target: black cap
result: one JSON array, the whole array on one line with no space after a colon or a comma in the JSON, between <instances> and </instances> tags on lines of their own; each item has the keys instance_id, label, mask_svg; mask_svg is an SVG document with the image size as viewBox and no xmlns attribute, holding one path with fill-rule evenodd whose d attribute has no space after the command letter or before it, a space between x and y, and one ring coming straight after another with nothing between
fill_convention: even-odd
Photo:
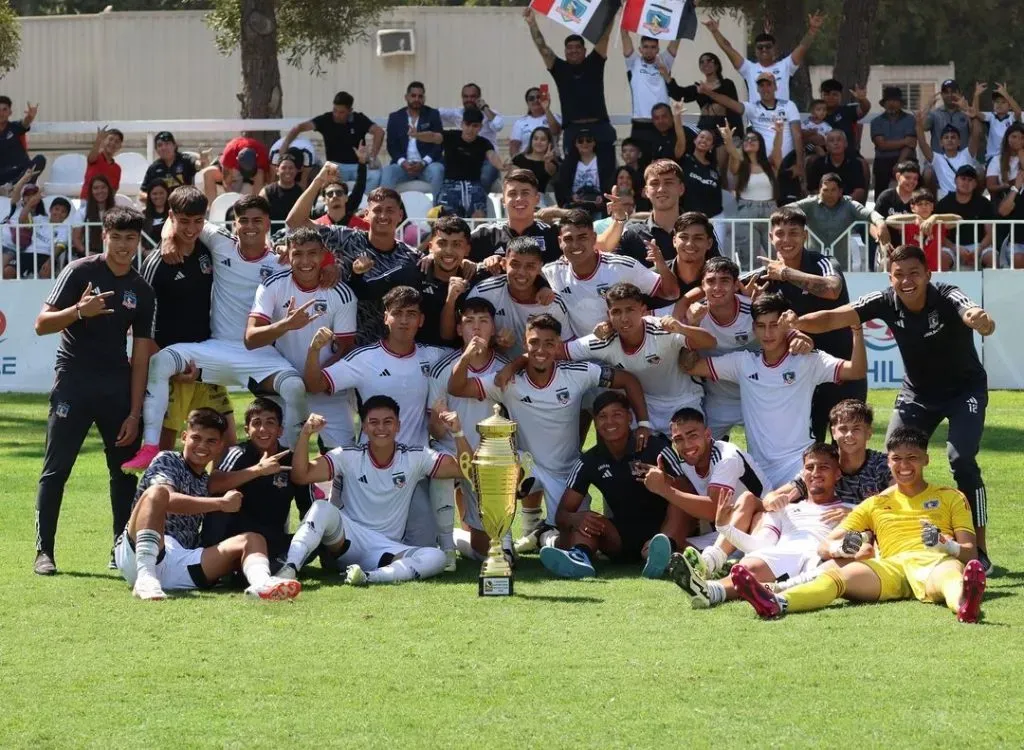
<instances>
[{"instance_id":1,"label":"black cap","mask_svg":"<svg viewBox=\"0 0 1024 750\"><path fill-rule=\"evenodd\" d=\"M884 86L882 96L879 102L880 106L884 107L887 101L896 100L902 104L904 102L902 91L899 86Z\"/></svg>"},{"instance_id":2,"label":"black cap","mask_svg":"<svg viewBox=\"0 0 1024 750\"><path fill-rule=\"evenodd\" d=\"M960 88L956 80L952 79L945 79L941 85L940 90L951 90L960 91Z\"/></svg>"},{"instance_id":3,"label":"black cap","mask_svg":"<svg viewBox=\"0 0 1024 750\"><path fill-rule=\"evenodd\" d=\"M962 165L957 170L955 174L956 177L968 177L977 180L978 176L977 171L974 166L968 165Z\"/></svg>"},{"instance_id":4,"label":"black cap","mask_svg":"<svg viewBox=\"0 0 1024 750\"><path fill-rule=\"evenodd\" d=\"M162 131L157 133L154 139L154 144L163 142L176 143L175 139L172 133L168 131Z\"/></svg>"},{"instance_id":5,"label":"black cap","mask_svg":"<svg viewBox=\"0 0 1024 750\"><path fill-rule=\"evenodd\" d=\"M251 148L244 148L239 151L237 158L238 168L244 178L250 178L254 176L258 170L257 167L257 155L255 150Z\"/></svg>"}]
</instances>

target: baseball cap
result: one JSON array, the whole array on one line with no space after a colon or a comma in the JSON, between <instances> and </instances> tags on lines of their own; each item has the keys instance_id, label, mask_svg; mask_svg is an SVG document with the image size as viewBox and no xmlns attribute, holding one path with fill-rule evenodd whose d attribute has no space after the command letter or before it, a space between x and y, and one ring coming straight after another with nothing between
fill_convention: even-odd
<instances>
[{"instance_id":1,"label":"baseball cap","mask_svg":"<svg viewBox=\"0 0 1024 750\"><path fill-rule=\"evenodd\" d=\"M238 168L242 175L247 178L254 176L257 171L257 155L255 150L251 148L243 148L238 154L237 158L238 162Z\"/></svg>"},{"instance_id":2,"label":"baseball cap","mask_svg":"<svg viewBox=\"0 0 1024 750\"><path fill-rule=\"evenodd\" d=\"M22 195L27 195L34 194L40 191L40 189L38 185L34 183L29 183L23 186Z\"/></svg>"},{"instance_id":3,"label":"baseball cap","mask_svg":"<svg viewBox=\"0 0 1024 750\"><path fill-rule=\"evenodd\" d=\"M956 177L968 177L977 180L978 176L976 169L970 165L962 165L957 170L955 174Z\"/></svg>"},{"instance_id":4,"label":"baseball cap","mask_svg":"<svg viewBox=\"0 0 1024 750\"><path fill-rule=\"evenodd\" d=\"M941 90L953 90L958 91L961 89L955 79L947 79L942 82L941 86Z\"/></svg>"},{"instance_id":5,"label":"baseball cap","mask_svg":"<svg viewBox=\"0 0 1024 750\"><path fill-rule=\"evenodd\" d=\"M154 139L154 144L163 142L176 143L175 139L172 133L168 131L162 131L157 133Z\"/></svg>"},{"instance_id":6,"label":"baseball cap","mask_svg":"<svg viewBox=\"0 0 1024 750\"><path fill-rule=\"evenodd\" d=\"M771 72L765 71L756 76L756 82L759 82L763 80L775 81L775 76Z\"/></svg>"}]
</instances>

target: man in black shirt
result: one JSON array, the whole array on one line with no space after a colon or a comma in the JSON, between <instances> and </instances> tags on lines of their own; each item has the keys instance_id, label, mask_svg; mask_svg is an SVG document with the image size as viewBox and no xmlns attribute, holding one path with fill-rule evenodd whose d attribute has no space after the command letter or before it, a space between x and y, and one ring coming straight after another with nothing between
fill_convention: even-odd
<instances>
[{"instance_id":1,"label":"man in black shirt","mask_svg":"<svg viewBox=\"0 0 1024 750\"><path fill-rule=\"evenodd\" d=\"M545 264L559 259L561 255L557 231L551 226L534 218L540 198L536 176L529 169L513 169L505 177L503 187L503 202L507 219L478 225L472 232L470 259L480 264L493 256L504 256L508 244L516 237L525 236L534 238L540 246Z\"/></svg>"},{"instance_id":2,"label":"man in black shirt","mask_svg":"<svg viewBox=\"0 0 1024 750\"><path fill-rule=\"evenodd\" d=\"M34 325L37 335L62 333L56 360L56 378L51 394L44 461L36 501L36 555L34 571L42 576L56 573L54 558L55 535L64 487L90 427L95 423L103 440L109 476L114 538L128 522L137 479L121 471L121 464L133 456L140 445L140 422L155 322L154 295L152 289L132 267L145 219L139 211L117 206L107 211L102 222L105 252L70 263L59 276ZM131 361L126 356L128 329L134 334Z\"/></svg>"},{"instance_id":3,"label":"man in black shirt","mask_svg":"<svg viewBox=\"0 0 1024 750\"><path fill-rule=\"evenodd\" d=\"M905 161L895 165L894 172L897 186L885 190L876 197L874 210L884 218L894 215L910 213L910 198L920 185L920 167L916 161Z\"/></svg>"},{"instance_id":4,"label":"man in black shirt","mask_svg":"<svg viewBox=\"0 0 1024 750\"><path fill-rule=\"evenodd\" d=\"M860 158L850 148L843 130L833 130L825 136L826 153L823 157L815 159L808 168L807 182L809 193L815 193L819 190L822 178L825 174L834 173L839 175L842 181L842 194L848 196L859 203L864 204L867 194L867 184Z\"/></svg>"},{"instance_id":5,"label":"man in black shirt","mask_svg":"<svg viewBox=\"0 0 1024 750\"><path fill-rule=\"evenodd\" d=\"M953 256L954 268L972 270L976 267L992 268L994 264L993 239L993 224L978 225L947 225L942 252ZM935 214L956 215L967 221L993 221L996 217L992 204L978 189L978 175L974 166L964 165L957 169L955 180L956 189L937 202Z\"/></svg>"},{"instance_id":6,"label":"man in black shirt","mask_svg":"<svg viewBox=\"0 0 1024 750\"><path fill-rule=\"evenodd\" d=\"M483 113L474 107L466 107L463 112L461 130L444 130L442 137L444 151L445 173L442 192L437 203L457 212L462 217L480 218L486 215L487 192L481 182L481 171L486 161L500 171L504 166L496 153L494 144L479 135L483 122Z\"/></svg>"},{"instance_id":7,"label":"man in black shirt","mask_svg":"<svg viewBox=\"0 0 1024 750\"><path fill-rule=\"evenodd\" d=\"M193 186L197 172L204 166L202 159L198 160L189 154L184 154L179 151L173 134L167 131L162 131L155 136L154 145L157 157L147 169L142 184L144 191L155 182L162 182L169 192L180 186ZM145 192L140 192L140 200L145 200Z\"/></svg>"},{"instance_id":8,"label":"man in black shirt","mask_svg":"<svg viewBox=\"0 0 1024 750\"><path fill-rule=\"evenodd\" d=\"M16 183L25 171L31 167L34 173L29 181L34 184L46 165L46 158L41 155L29 158L21 139L29 130L37 114L38 105L29 104L22 119L14 122L10 121L12 102L8 96L0 96L0 185Z\"/></svg>"},{"instance_id":9,"label":"man in black shirt","mask_svg":"<svg viewBox=\"0 0 1024 750\"><path fill-rule=\"evenodd\" d=\"M846 135L848 147L853 154L859 157L859 142L856 129L857 123L871 110L871 102L867 99L866 90L863 86L855 86L851 91L855 101L848 104L842 104L844 88L841 82L835 79L826 79L820 85L820 95L826 106L827 113L824 121L834 129L841 131Z\"/></svg>"},{"instance_id":10,"label":"man in black shirt","mask_svg":"<svg viewBox=\"0 0 1024 750\"><path fill-rule=\"evenodd\" d=\"M296 202L303 191L302 186L297 182L301 167L296 161L295 156L287 152L283 152L277 166L277 179L263 188L261 193L267 200L270 205L270 219L272 223L272 231L278 229L285 220Z\"/></svg>"},{"instance_id":11,"label":"man in black shirt","mask_svg":"<svg viewBox=\"0 0 1024 750\"><path fill-rule=\"evenodd\" d=\"M889 433L902 426L914 426L931 435L943 419L948 419L947 453L957 486L970 503L977 532L979 558L989 572L991 565L985 550L985 527L987 519L987 494L976 458L984 426L987 397L987 377L974 344L974 331L986 337L995 331L994 319L953 284L931 283L925 255L919 247L901 246L890 254L890 289L863 296L853 304L803 315L794 323L801 330L813 334L847 328L876 318L886 323L894 336L904 363L905 377L889 423Z\"/></svg>"},{"instance_id":12,"label":"man in black shirt","mask_svg":"<svg viewBox=\"0 0 1024 750\"><path fill-rule=\"evenodd\" d=\"M657 578L662 575L675 548L685 544L684 516L679 510L644 486L646 471L657 464L659 454L670 445L661 434L652 435L642 450L637 450L634 435L630 428L632 413L629 400L619 391L605 391L595 399L593 409L598 439L596 445L584 453L573 467L556 515L562 549L547 546L541 549L541 562L555 575L570 578L594 576L592 559L599 550L616 562L644 562L643 577ZM604 500L604 514L589 510L588 493L592 485L599 490Z\"/></svg>"}]
</instances>

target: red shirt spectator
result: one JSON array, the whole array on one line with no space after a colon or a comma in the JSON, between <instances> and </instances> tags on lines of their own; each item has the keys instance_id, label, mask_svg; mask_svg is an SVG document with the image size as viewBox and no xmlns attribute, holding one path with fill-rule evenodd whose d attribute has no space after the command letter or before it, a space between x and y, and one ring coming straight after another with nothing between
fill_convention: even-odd
<instances>
[{"instance_id":1,"label":"red shirt spectator","mask_svg":"<svg viewBox=\"0 0 1024 750\"><path fill-rule=\"evenodd\" d=\"M341 221L342 225L357 229L364 231L369 231L370 227L369 223L362 218L355 215L348 215ZM314 220L315 224L323 226L333 226L334 224L329 215L325 214Z\"/></svg>"},{"instance_id":2,"label":"red shirt spectator","mask_svg":"<svg viewBox=\"0 0 1024 750\"><path fill-rule=\"evenodd\" d=\"M114 160L123 143L123 133L116 129L101 128L97 132L96 139L87 157L87 168L79 198L84 200L89 198L89 187L95 177L101 175L105 177L114 193L118 192L122 171L121 166Z\"/></svg>"},{"instance_id":3,"label":"red shirt spectator","mask_svg":"<svg viewBox=\"0 0 1024 750\"><path fill-rule=\"evenodd\" d=\"M238 155L243 149L252 149L256 154L256 168L269 173L270 165L270 159L268 147L258 140L242 137L232 139L226 144L219 160L222 167L234 170L239 170Z\"/></svg>"},{"instance_id":4,"label":"red shirt spectator","mask_svg":"<svg viewBox=\"0 0 1024 750\"><path fill-rule=\"evenodd\" d=\"M945 234L945 226L941 223L934 226L924 242L920 244L920 225L910 223L903 226L903 244L920 246L926 256L928 269L933 272L941 271L939 258Z\"/></svg>"}]
</instances>

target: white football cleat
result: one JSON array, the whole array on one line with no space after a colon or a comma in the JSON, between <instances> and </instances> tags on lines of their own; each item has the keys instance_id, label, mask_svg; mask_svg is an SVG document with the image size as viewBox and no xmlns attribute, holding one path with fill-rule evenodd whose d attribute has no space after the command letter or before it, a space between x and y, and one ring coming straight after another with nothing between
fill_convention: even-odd
<instances>
[{"instance_id":1,"label":"white football cleat","mask_svg":"<svg viewBox=\"0 0 1024 750\"><path fill-rule=\"evenodd\" d=\"M167 598L166 594L163 590L158 578L150 574L140 574L137 578L132 590L133 596L142 600L163 600Z\"/></svg>"},{"instance_id":2,"label":"white football cleat","mask_svg":"<svg viewBox=\"0 0 1024 750\"><path fill-rule=\"evenodd\" d=\"M457 568L457 561L458 557L457 552L454 548L449 550L445 550L446 562L444 569L446 573L456 572Z\"/></svg>"},{"instance_id":3,"label":"white football cleat","mask_svg":"<svg viewBox=\"0 0 1024 750\"><path fill-rule=\"evenodd\" d=\"M368 586L368 579L366 574L360 566L356 564L347 566L346 570L344 583L354 586Z\"/></svg>"},{"instance_id":4,"label":"white football cleat","mask_svg":"<svg viewBox=\"0 0 1024 750\"><path fill-rule=\"evenodd\" d=\"M275 577L288 580L297 580L297 572L295 566L290 563L285 563L277 573Z\"/></svg>"},{"instance_id":5,"label":"white football cleat","mask_svg":"<svg viewBox=\"0 0 1024 750\"><path fill-rule=\"evenodd\" d=\"M303 587L299 581L277 577L269 577L266 582L259 586L250 585L245 591L246 595L252 597L270 601L277 601L297 598Z\"/></svg>"}]
</instances>

